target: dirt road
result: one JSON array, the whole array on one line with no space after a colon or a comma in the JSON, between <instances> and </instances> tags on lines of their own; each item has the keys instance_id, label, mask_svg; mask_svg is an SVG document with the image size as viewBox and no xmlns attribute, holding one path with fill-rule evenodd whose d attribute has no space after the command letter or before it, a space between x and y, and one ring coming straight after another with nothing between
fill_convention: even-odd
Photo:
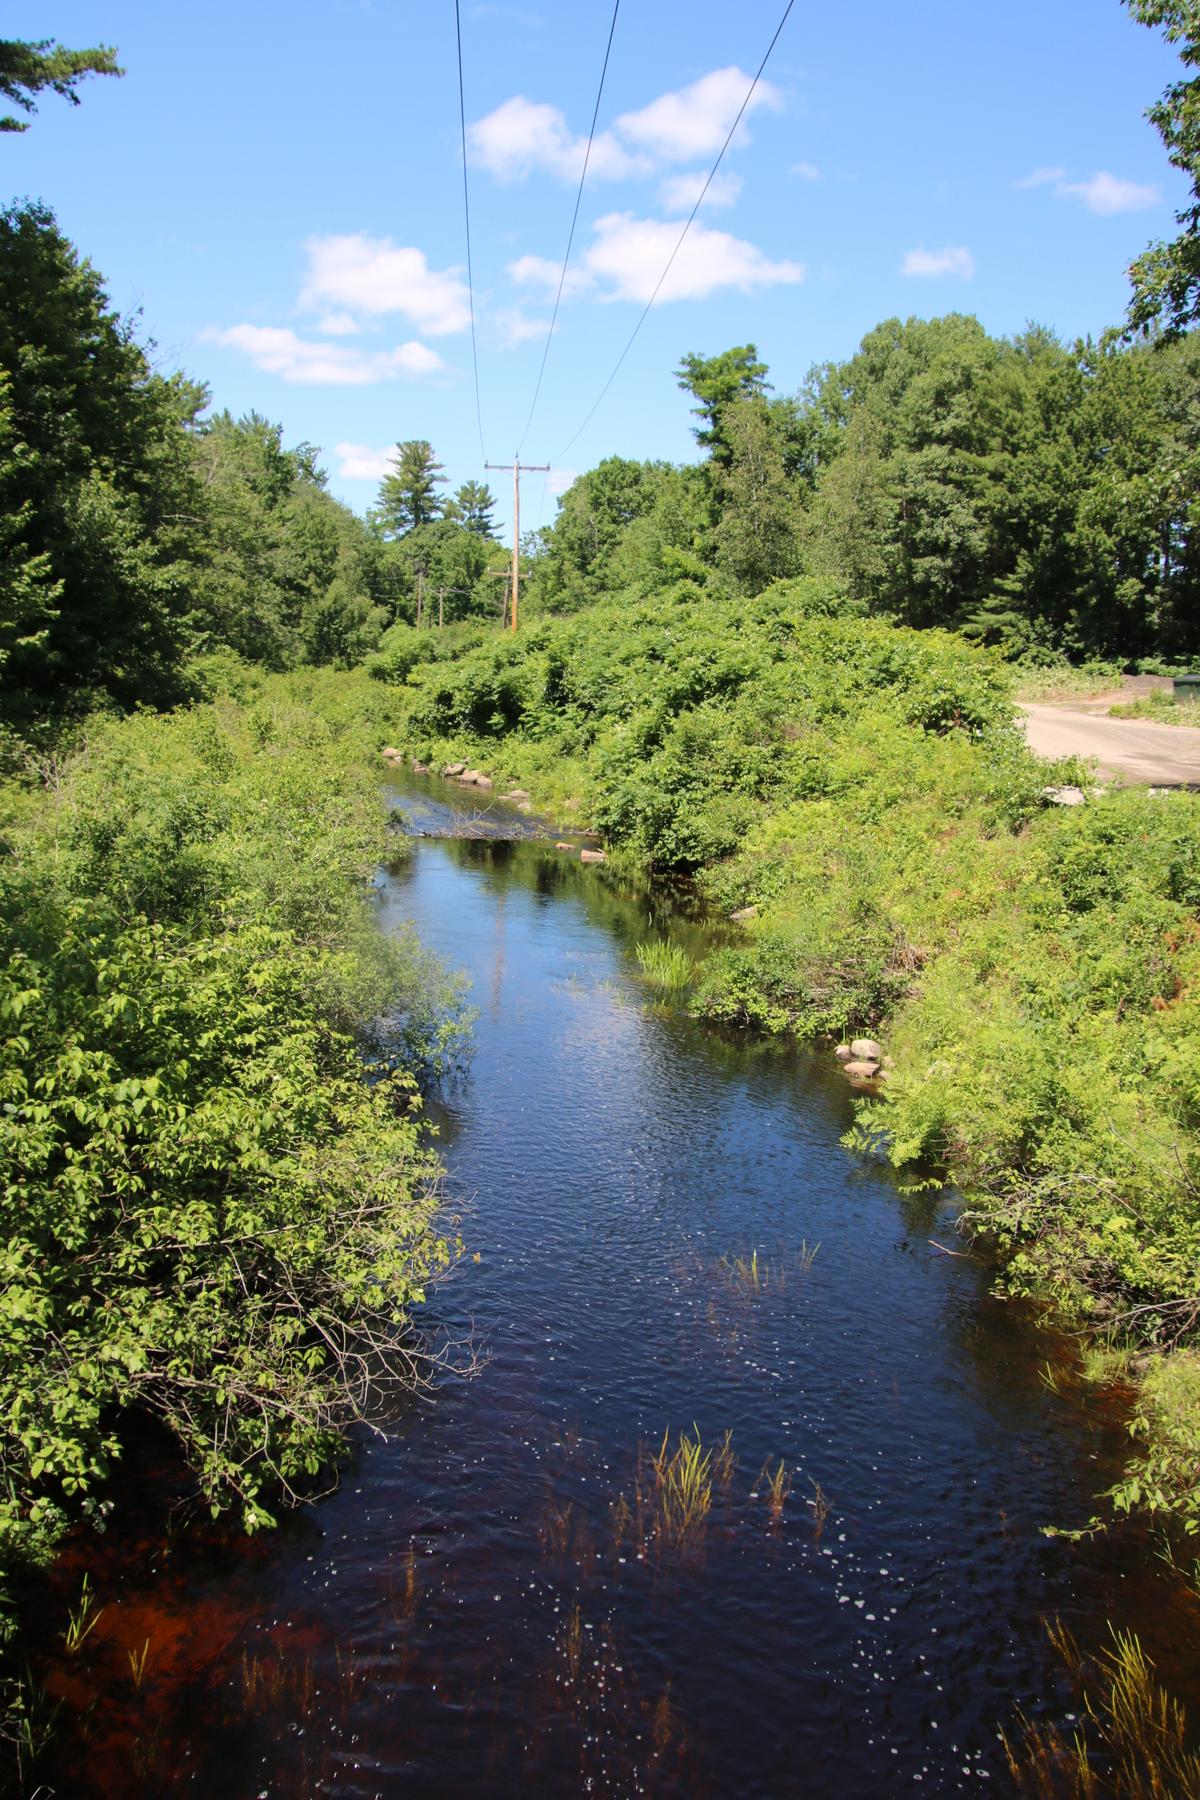
<instances>
[{"instance_id":1,"label":"dirt road","mask_svg":"<svg viewBox=\"0 0 1200 1800\"><path fill-rule=\"evenodd\" d=\"M1027 738L1032 749L1047 758L1075 755L1097 759L1101 777L1108 780L1157 786L1200 786L1200 728L1158 724L1150 721L1112 719L1093 710L1059 704L1022 703L1019 710L1024 719Z\"/></svg>"}]
</instances>

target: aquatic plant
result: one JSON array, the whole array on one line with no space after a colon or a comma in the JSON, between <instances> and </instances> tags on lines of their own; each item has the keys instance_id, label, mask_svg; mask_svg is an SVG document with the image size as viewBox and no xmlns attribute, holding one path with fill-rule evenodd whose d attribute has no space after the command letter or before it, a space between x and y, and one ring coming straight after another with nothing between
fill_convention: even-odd
<instances>
[{"instance_id":1,"label":"aquatic plant","mask_svg":"<svg viewBox=\"0 0 1200 1800\"><path fill-rule=\"evenodd\" d=\"M79 1599L77 1605L68 1609L67 1626L62 1639L68 1654L75 1655L92 1632L106 1609L97 1606L91 1589L89 1575L85 1573L81 1582Z\"/></svg>"},{"instance_id":2,"label":"aquatic plant","mask_svg":"<svg viewBox=\"0 0 1200 1800\"><path fill-rule=\"evenodd\" d=\"M812 1511L815 1538L819 1541L831 1509L831 1503L818 1481L812 1480L813 1496L808 1503Z\"/></svg>"},{"instance_id":3,"label":"aquatic plant","mask_svg":"<svg viewBox=\"0 0 1200 1800\"><path fill-rule=\"evenodd\" d=\"M1069 1800L1157 1800L1200 1793L1200 1754L1190 1747L1188 1718L1184 1707L1161 1686L1137 1636L1110 1626L1113 1647L1088 1660L1061 1621L1047 1627L1052 1646L1082 1694L1084 1711L1077 1729L1068 1736L1057 1724L1036 1722L1019 1712L1017 1732L1001 1734L1008 1767L1019 1791L1045 1799L1059 1796Z\"/></svg>"},{"instance_id":4,"label":"aquatic plant","mask_svg":"<svg viewBox=\"0 0 1200 1800\"><path fill-rule=\"evenodd\" d=\"M705 1450L697 1428L693 1425L693 1436L681 1431L676 1447L671 1451L669 1429L665 1431L659 1450L650 1460L656 1484L658 1528L662 1538L681 1548L693 1542L703 1528L712 1505L714 1451Z\"/></svg>"},{"instance_id":5,"label":"aquatic plant","mask_svg":"<svg viewBox=\"0 0 1200 1800\"><path fill-rule=\"evenodd\" d=\"M777 1525L782 1519L784 1507L792 1488L792 1476L782 1458L773 1472L769 1457L764 1463L756 1484L756 1492L765 1492L772 1523Z\"/></svg>"},{"instance_id":6,"label":"aquatic plant","mask_svg":"<svg viewBox=\"0 0 1200 1800\"><path fill-rule=\"evenodd\" d=\"M668 992L679 992L688 986L694 974L694 964L682 947L664 940L649 940L635 947L635 955L643 978L652 985Z\"/></svg>"},{"instance_id":7,"label":"aquatic plant","mask_svg":"<svg viewBox=\"0 0 1200 1800\"><path fill-rule=\"evenodd\" d=\"M128 1663L136 1690L140 1692L143 1684L150 1652L150 1640L147 1636L140 1648L129 1650L127 1654Z\"/></svg>"}]
</instances>

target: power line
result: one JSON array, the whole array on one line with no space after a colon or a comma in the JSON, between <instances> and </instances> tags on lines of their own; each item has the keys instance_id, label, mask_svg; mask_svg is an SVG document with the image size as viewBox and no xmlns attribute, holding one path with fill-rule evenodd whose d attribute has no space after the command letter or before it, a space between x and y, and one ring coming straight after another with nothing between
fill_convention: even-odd
<instances>
[{"instance_id":1,"label":"power line","mask_svg":"<svg viewBox=\"0 0 1200 1800\"><path fill-rule=\"evenodd\" d=\"M477 423L481 460L486 461L482 423L473 287L470 216L463 69L460 0L455 0L455 9L463 185L463 191L471 339Z\"/></svg>"},{"instance_id":2,"label":"power line","mask_svg":"<svg viewBox=\"0 0 1200 1800\"><path fill-rule=\"evenodd\" d=\"M592 407L575 433L556 455L556 463L568 452L584 431L610 389L660 292L747 108L755 92L796 0L788 0L785 8L742 104L649 299L615 365Z\"/></svg>"},{"instance_id":3,"label":"power line","mask_svg":"<svg viewBox=\"0 0 1200 1800\"><path fill-rule=\"evenodd\" d=\"M530 411L521 435L519 448L523 446L531 425L539 398L562 296L589 164L619 9L620 0L615 0L590 129L565 252L552 314L544 346Z\"/></svg>"}]
</instances>

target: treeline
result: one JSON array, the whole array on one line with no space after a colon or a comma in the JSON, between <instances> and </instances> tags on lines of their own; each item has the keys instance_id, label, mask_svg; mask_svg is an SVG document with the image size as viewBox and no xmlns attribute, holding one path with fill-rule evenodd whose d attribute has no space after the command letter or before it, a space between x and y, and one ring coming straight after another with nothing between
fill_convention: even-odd
<instances>
[{"instance_id":1,"label":"treeline","mask_svg":"<svg viewBox=\"0 0 1200 1800\"><path fill-rule=\"evenodd\" d=\"M889 321L872 330L850 361L817 367L798 396L773 395L754 345L682 361L680 383L693 397L705 459L695 468L608 458L565 493L556 522L537 540L531 597L547 611L568 610L616 586L648 593L698 569L713 589L733 597L752 597L776 579L805 574L827 578L862 613L920 627L943 626L1027 660L1102 656L1132 663L1185 659L1200 650L1200 352L1192 335L1169 342L1065 344L1038 327L1011 339L993 338L970 316Z\"/></svg>"},{"instance_id":2,"label":"treeline","mask_svg":"<svg viewBox=\"0 0 1200 1800\"><path fill-rule=\"evenodd\" d=\"M400 444L377 509L364 520L330 494L313 445L284 446L281 428L258 415L208 414L208 392L182 374L161 374L129 321L112 309L99 274L74 250L44 206L25 203L0 213L0 725L24 741L98 706L171 706L195 692L188 671L194 659L222 648L277 672L310 664L354 665L395 619L416 619L426 592L451 620L496 606L495 583L488 583L492 496L473 481L444 503L435 495L440 473L427 443Z\"/></svg>"}]
</instances>

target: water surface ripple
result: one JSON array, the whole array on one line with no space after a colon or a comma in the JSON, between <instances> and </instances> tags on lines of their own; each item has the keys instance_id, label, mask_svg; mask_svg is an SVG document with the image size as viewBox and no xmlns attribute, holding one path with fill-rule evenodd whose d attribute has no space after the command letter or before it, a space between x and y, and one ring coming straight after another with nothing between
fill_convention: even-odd
<instances>
[{"instance_id":1,"label":"water surface ripple","mask_svg":"<svg viewBox=\"0 0 1200 1800\"><path fill-rule=\"evenodd\" d=\"M101 1695L71 1792L249 1795L831 1795L1008 1790L998 1731L1020 1706L1062 1718L1069 1712L1040 1620L1059 1614L1089 1643L1102 1642L1106 1617L1134 1626L1187 1691L1195 1681L1192 1604L1133 1536L1074 1545L1041 1529L1084 1522L1116 1469L1123 1437L1102 1406L1058 1398L1041 1377L1059 1342L989 1295L986 1268L964 1256L941 1201L911 1196L841 1147L852 1098L826 1056L722 1038L653 1003L630 951L668 926L684 944L703 929L544 844L480 838L419 843L404 868L378 878L382 928L413 918L423 940L470 976L478 1019L470 1062L433 1103L470 1260L432 1305L440 1326L474 1333L486 1366L396 1420L386 1442L365 1438L338 1491L300 1522L252 1546L163 1542L154 1525L117 1518L95 1578L110 1606L85 1673ZM646 1450L692 1424L714 1446L728 1430L737 1464L695 1541L667 1545L653 1529ZM774 1518L758 1474L766 1461L789 1472L792 1491ZM134 1695L121 1652L150 1638L149 1674ZM432 818L420 783L406 782L409 808Z\"/></svg>"}]
</instances>

